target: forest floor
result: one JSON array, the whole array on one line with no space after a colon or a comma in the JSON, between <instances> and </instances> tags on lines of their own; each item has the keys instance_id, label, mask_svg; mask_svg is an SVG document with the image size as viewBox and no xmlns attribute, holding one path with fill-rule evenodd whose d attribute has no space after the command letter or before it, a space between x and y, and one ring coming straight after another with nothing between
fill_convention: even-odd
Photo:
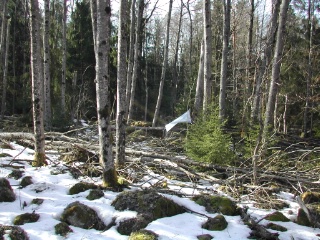
<instances>
[{"instance_id":1,"label":"forest floor","mask_svg":"<svg viewBox=\"0 0 320 240\"><path fill-rule=\"evenodd\" d=\"M244 159L241 167L220 166L198 163L187 157L183 154L184 131L174 132L164 137L160 130L133 129L128 136L126 151L126 167L117 171L128 187L123 191L130 191L151 188L189 210L185 213L152 221L146 228L158 235L158 239L164 240L171 239L191 240L207 234L216 239L264 239L259 233L253 234L253 231L266 230L270 239L288 239L320 240L320 228L303 226L296 223L300 206L296 197L307 191L320 191L319 169L314 168L303 172L297 165L305 164L304 160L308 158L308 163L318 160L309 156L318 152L317 146L297 138L293 142L286 137L278 147L287 150L286 156L300 150L306 155L294 159L296 168L290 167L280 170L280 167L259 170L260 185L251 185L251 176L250 161ZM29 223L20 226L27 234L31 240L48 239L127 239L130 237L117 232L117 225L103 231L70 226L73 232L64 237L55 234L54 226L58 223L63 210L70 203L78 201L94 208L107 225L115 218L117 223L137 215L135 211L119 211L110 205L120 192L105 190L102 198L91 201L87 199L88 191L73 195L67 194L70 187L79 182L87 182L101 184L101 170L97 161L97 133L95 125L89 125L83 122L81 127L64 133L51 132L46 135L48 166L33 169L31 162L33 158L32 137L25 129L11 134L4 129L0 138L0 176L8 179L17 198L14 202L0 202L0 225L10 226L17 215L24 213L36 212L40 214L40 218L37 222ZM206 208L195 203L191 198L201 194L225 196L233 200L240 208L244 209L245 216L225 216L229 226L223 231L211 231L204 229L202 225L208 217L215 217L219 213L209 213ZM15 179L9 175L15 170L22 170L22 177L28 176L32 177L32 184L21 189L21 178ZM275 212L280 212L290 220L287 222L267 220L267 216ZM281 231L270 229L271 223L284 227ZM45 199L41 205L32 204L32 199ZM273 161L283 155L283 151L275 151ZM6 240L9 233L5 233Z\"/></svg>"}]
</instances>

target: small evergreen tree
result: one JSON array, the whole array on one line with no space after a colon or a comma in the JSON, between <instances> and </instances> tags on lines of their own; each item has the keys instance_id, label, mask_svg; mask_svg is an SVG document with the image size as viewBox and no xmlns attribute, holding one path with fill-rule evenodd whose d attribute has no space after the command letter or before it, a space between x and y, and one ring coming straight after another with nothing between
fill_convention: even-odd
<instances>
[{"instance_id":1,"label":"small evergreen tree","mask_svg":"<svg viewBox=\"0 0 320 240\"><path fill-rule=\"evenodd\" d=\"M185 144L185 148L187 155L198 161L216 164L227 165L232 163L236 156L233 152L231 148L231 139L230 135L226 133L222 130L223 124L221 124L218 115L218 111L216 110L203 117L199 117L193 125L189 128Z\"/></svg>"}]
</instances>

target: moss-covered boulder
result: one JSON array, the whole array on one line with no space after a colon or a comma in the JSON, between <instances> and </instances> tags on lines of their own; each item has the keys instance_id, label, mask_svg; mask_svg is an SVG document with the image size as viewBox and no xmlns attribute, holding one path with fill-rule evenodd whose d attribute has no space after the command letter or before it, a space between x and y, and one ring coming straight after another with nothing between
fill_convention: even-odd
<instances>
[{"instance_id":1,"label":"moss-covered boulder","mask_svg":"<svg viewBox=\"0 0 320 240\"><path fill-rule=\"evenodd\" d=\"M301 196L302 201L306 204L316 203L320 203L320 193L318 192L304 192Z\"/></svg>"},{"instance_id":2,"label":"moss-covered boulder","mask_svg":"<svg viewBox=\"0 0 320 240\"><path fill-rule=\"evenodd\" d=\"M93 200L98 199L104 196L104 192L100 189L94 189L90 190L89 194L86 198L89 200Z\"/></svg>"},{"instance_id":3,"label":"moss-covered boulder","mask_svg":"<svg viewBox=\"0 0 320 240\"><path fill-rule=\"evenodd\" d=\"M291 220L289 219L285 216L285 215L278 211L275 212L270 214L265 217L266 220L273 221L277 221L288 222Z\"/></svg>"},{"instance_id":4,"label":"moss-covered boulder","mask_svg":"<svg viewBox=\"0 0 320 240\"><path fill-rule=\"evenodd\" d=\"M81 192L83 192L90 189L96 189L99 187L93 183L83 182L79 182L72 186L69 190L69 194L72 195L77 194Z\"/></svg>"},{"instance_id":5,"label":"moss-covered boulder","mask_svg":"<svg viewBox=\"0 0 320 240\"><path fill-rule=\"evenodd\" d=\"M22 225L26 223L30 223L37 222L39 220L40 216L39 214L35 213L25 213L20 215L19 215L14 218L13 223L15 225Z\"/></svg>"},{"instance_id":6,"label":"moss-covered boulder","mask_svg":"<svg viewBox=\"0 0 320 240\"><path fill-rule=\"evenodd\" d=\"M130 210L138 212L137 218L128 219L123 221L119 223L118 230L119 232L123 232L123 234L128 235L133 231L137 231L147 226L150 222L159 218L172 216L186 212L185 209L171 200L166 198L158 193L154 190L150 189L143 189L145 190L133 191L125 191L119 194L116 198L112 203L116 210L122 211L125 210Z\"/></svg>"},{"instance_id":7,"label":"moss-covered boulder","mask_svg":"<svg viewBox=\"0 0 320 240\"><path fill-rule=\"evenodd\" d=\"M299 208L297 216L297 221L296 219L297 224L304 226L311 226L311 224L308 218L306 213L304 212L302 208Z\"/></svg>"},{"instance_id":8,"label":"moss-covered boulder","mask_svg":"<svg viewBox=\"0 0 320 240\"><path fill-rule=\"evenodd\" d=\"M198 204L205 207L206 211L207 211L211 213L220 213L226 215L232 216L239 215L239 211L235 203L230 199L226 197L214 195L199 195L192 198Z\"/></svg>"},{"instance_id":9,"label":"moss-covered boulder","mask_svg":"<svg viewBox=\"0 0 320 240\"><path fill-rule=\"evenodd\" d=\"M158 235L153 232L148 230L143 229L135 232L132 232L129 237L128 240L156 240L158 239Z\"/></svg>"},{"instance_id":10,"label":"moss-covered boulder","mask_svg":"<svg viewBox=\"0 0 320 240\"><path fill-rule=\"evenodd\" d=\"M106 230L106 226L102 220L99 217L95 210L77 201L68 205L64 210L62 214L60 219L61 221L73 226L82 228L86 229L90 229L92 228L98 230Z\"/></svg>"},{"instance_id":11,"label":"moss-covered boulder","mask_svg":"<svg viewBox=\"0 0 320 240\"><path fill-rule=\"evenodd\" d=\"M3 235L8 234L9 238L9 239L14 240L29 240L29 238L27 234L21 227L17 226L9 226L1 225L0 223L0 239L4 239Z\"/></svg>"},{"instance_id":12,"label":"moss-covered boulder","mask_svg":"<svg viewBox=\"0 0 320 240\"><path fill-rule=\"evenodd\" d=\"M31 204L40 205L44 202L44 199L36 198L32 200L31 203Z\"/></svg>"},{"instance_id":13,"label":"moss-covered boulder","mask_svg":"<svg viewBox=\"0 0 320 240\"><path fill-rule=\"evenodd\" d=\"M14 170L7 176L10 178L14 178L16 180L20 179L23 175L24 171L18 170Z\"/></svg>"},{"instance_id":14,"label":"moss-covered boulder","mask_svg":"<svg viewBox=\"0 0 320 240\"><path fill-rule=\"evenodd\" d=\"M209 234L201 234L203 235L198 235L197 238L199 240L209 240L214 239L212 238L214 237Z\"/></svg>"},{"instance_id":15,"label":"moss-covered boulder","mask_svg":"<svg viewBox=\"0 0 320 240\"><path fill-rule=\"evenodd\" d=\"M0 202L11 202L15 201L16 197L10 184L8 180L4 178L0 178Z\"/></svg>"},{"instance_id":16,"label":"moss-covered boulder","mask_svg":"<svg viewBox=\"0 0 320 240\"><path fill-rule=\"evenodd\" d=\"M22 188L26 188L25 187L30 185L33 184L32 177L30 176L26 176L23 178L22 179L20 183L20 187Z\"/></svg>"},{"instance_id":17,"label":"moss-covered boulder","mask_svg":"<svg viewBox=\"0 0 320 240\"><path fill-rule=\"evenodd\" d=\"M266 226L266 228L274 230L283 232L287 231L287 228L284 227L280 225L272 223L268 223Z\"/></svg>"},{"instance_id":18,"label":"moss-covered boulder","mask_svg":"<svg viewBox=\"0 0 320 240\"><path fill-rule=\"evenodd\" d=\"M221 231L227 228L228 224L224 216L219 214L219 215L215 216L217 217L211 218L209 217L206 222L202 225L203 228L212 231Z\"/></svg>"},{"instance_id":19,"label":"moss-covered boulder","mask_svg":"<svg viewBox=\"0 0 320 240\"><path fill-rule=\"evenodd\" d=\"M73 232L73 231L69 226L68 224L64 222L59 222L61 223L56 224L54 228L55 228L55 233L58 235L62 235L60 236L66 237L68 233Z\"/></svg>"},{"instance_id":20,"label":"moss-covered boulder","mask_svg":"<svg viewBox=\"0 0 320 240\"><path fill-rule=\"evenodd\" d=\"M136 216L138 217L122 220L118 225L117 230L120 234L125 235L129 235L133 232L139 231L140 230L146 227L151 221L149 216L146 216L142 214L140 214Z\"/></svg>"},{"instance_id":21,"label":"moss-covered boulder","mask_svg":"<svg viewBox=\"0 0 320 240\"><path fill-rule=\"evenodd\" d=\"M158 193L152 189L143 189L145 190L133 191L125 191L119 194L116 198L112 203L116 210L122 211L127 209L138 212L140 214L148 215L153 220L164 217L168 217L183 213L185 212L185 209L171 200L166 198Z\"/></svg>"}]
</instances>

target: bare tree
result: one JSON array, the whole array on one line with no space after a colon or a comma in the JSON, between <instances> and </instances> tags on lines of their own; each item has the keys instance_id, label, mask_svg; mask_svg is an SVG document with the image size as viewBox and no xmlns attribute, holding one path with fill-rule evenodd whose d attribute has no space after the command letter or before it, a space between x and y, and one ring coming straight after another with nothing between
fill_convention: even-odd
<instances>
[{"instance_id":1,"label":"bare tree","mask_svg":"<svg viewBox=\"0 0 320 240\"><path fill-rule=\"evenodd\" d=\"M45 93L44 99L45 103L44 108L44 117L45 127L49 129L51 128L51 120L52 116L51 107L51 87L50 66L50 53L49 38L50 16L50 2L49 0L45 0L44 3L44 45L43 43L44 49L44 95Z\"/></svg>"},{"instance_id":2,"label":"bare tree","mask_svg":"<svg viewBox=\"0 0 320 240\"><path fill-rule=\"evenodd\" d=\"M168 63L168 53L169 39L169 35L171 16L172 6L173 0L170 0L169 5L169 11L167 17L166 39L165 44L164 52L164 56L162 66L161 78L160 80L159 91L158 95L157 102L153 119L152 126L155 127L158 121L159 116L160 114L160 110L163 93L164 80L165 80L166 75L166 71Z\"/></svg>"},{"instance_id":3,"label":"bare tree","mask_svg":"<svg viewBox=\"0 0 320 240\"><path fill-rule=\"evenodd\" d=\"M264 123L263 136L263 142L266 142L268 134L270 131L271 125L273 121L274 117L274 112L278 90L280 83L280 71L282 60L282 55L284 44L285 31L287 15L288 7L291 0L282 0L279 19L278 28L276 39L274 55L272 69L272 73L271 82L269 90L268 100L266 108Z\"/></svg>"},{"instance_id":4,"label":"bare tree","mask_svg":"<svg viewBox=\"0 0 320 240\"><path fill-rule=\"evenodd\" d=\"M131 5L131 14L130 33L129 52L128 57L127 76L126 95L126 110L125 116L127 119L128 115L128 111L129 111L128 107L130 103L131 91L131 85L133 72L134 56L135 50L134 52L135 40L135 22L136 24L135 8L136 0L132 0Z\"/></svg>"},{"instance_id":5,"label":"bare tree","mask_svg":"<svg viewBox=\"0 0 320 240\"><path fill-rule=\"evenodd\" d=\"M110 0L96 0L98 1L91 0L91 6L94 8L90 11L93 14L92 19L95 16L94 9L96 9L96 35L93 35L94 41L96 45L95 49L96 69L96 85L97 107L98 122L99 142L99 159L100 163L103 168L103 185L113 187L117 186L117 177L112 150L110 122L110 115L109 111L110 107L109 98L109 82L110 84L109 68L110 35L110 19L111 13ZM95 2L97 6L94 6Z\"/></svg>"},{"instance_id":6,"label":"bare tree","mask_svg":"<svg viewBox=\"0 0 320 240\"><path fill-rule=\"evenodd\" d=\"M62 118L65 118L66 108L66 98L65 94L66 90L66 60L67 56L66 41L66 34L67 14L67 0L63 0L63 10L62 29L62 66L61 86L61 110Z\"/></svg>"},{"instance_id":7,"label":"bare tree","mask_svg":"<svg viewBox=\"0 0 320 240\"><path fill-rule=\"evenodd\" d=\"M212 40L211 19L211 5L210 0L204 0L203 4L204 14L204 85L203 106L203 110L205 113L211 101L212 75L212 44Z\"/></svg>"},{"instance_id":8,"label":"bare tree","mask_svg":"<svg viewBox=\"0 0 320 240\"><path fill-rule=\"evenodd\" d=\"M203 97L204 79L204 72L203 74L204 68L204 40L202 40L201 45L201 49L199 62L199 66L197 78L196 92L195 97L194 108L193 112L196 114L200 111L202 102L203 102Z\"/></svg>"},{"instance_id":9,"label":"bare tree","mask_svg":"<svg viewBox=\"0 0 320 240\"><path fill-rule=\"evenodd\" d=\"M35 150L34 160L32 164L33 166L38 167L42 166L46 163L45 148L44 124L43 117L43 83L41 82L43 78L42 75L43 72L41 68L41 51L40 24L40 16L39 5L38 0L30 0L30 42L31 48L30 52L31 56L31 67L32 89L32 98L33 114L33 118L35 141Z\"/></svg>"},{"instance_id":10,"label":"bare tree","mask_svg":"<svg viewBox=\"0 0 320 240\"><path fill-rule=\"evenodd\" d=\"M1 115L0 118L1 120L4 116L6 109L6 100L7 86L7 82L8 64L9 44L10 42L10 21L11 23L10 17L7 21L6 30L7 28L6 35L5 47L4 56L4 60L3 75L2 94Z\"/></svg>"},{"instance_id":11,"label":"bare tree","mask_svg":"<svg viewBox=\"0 0 320 240\"><path fill-rule=\"evenodd\" d=\"M219 105L219 117L221 121L224 121L226 116L226 94L227 72L227 65L228 49L230 33L230 16L231 4L231 0L225 0L224 3L224 17L223 38L223 47L222 51L221 68L220 84Z\"/></svg>"},{"instance_id":12,"label":"bare tree","mask_svg":"<svg viewBox=\"0 0 320 240\"><path fill-rule=\"evenodd\" d=\"M127 4L127 0L121 0L120 3L119 26L118 33L118 44L117 67L117 104L116 127L116 166L120 166L124 165L125 161L125 114L127 106L126 105L126 62L127 40L127 22L128 24L127 17L128 13Z\"/></svg>"},{"instance_id":13,"label":"bare tree","mask_svg":"<svg viewBox=\"0 0 320 240\"><path fill-rule=\"evenodd\" d=\"M138 11L137 16L138 14L136 25L135 41L134 50L134 57L133 72L131 82L131 88L130 95L129 108L127 121L129 122L132 118L134 109L132 108L134 107L135 93L136 84L138 76L138 71L140 67L141 46L142 39L143 33L143 28L142 30L143 22L144 1L145 0L139 0L138 3Z\"/></svg>"}]
</instances>

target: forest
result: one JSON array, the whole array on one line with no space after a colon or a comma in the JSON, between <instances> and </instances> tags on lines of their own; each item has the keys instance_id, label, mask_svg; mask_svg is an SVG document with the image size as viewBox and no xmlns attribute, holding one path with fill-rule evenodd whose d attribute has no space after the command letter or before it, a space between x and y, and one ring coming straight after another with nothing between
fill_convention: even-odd
<instances>
[{"instance_id":1,"label":"forest","mask_svg":"<svg viewBox=\"0 0 320 240\"><path fill-rule=\"evenodd\" d=\"M127 239L128 235L145 228L147 235L154 230L153 239L171 239L171 232L184 239L211 239L218 234L221 239L237 239L237 227L241 227L242 239L252 236L258 239L300 239L309 234L310 239L318 239L320 222L319 202L320 136L320 49L320 0L129 0L0 0L0 191L7 193L0 196L0 238L10 233L21 234L22 239L37 239L37 233L60 239L57 235L78 239L90 233L101 239ZM187 122L181 123L166 132L164 126L185 113L191 112ZM185 219L184 215L196 222L196 231L185 234ZM158 226L163 220L165 228L170 229L173 219L182 225L180 231L172 229L165 233ZM33 210L30 219L12 218L19 212ZM35 223L34 228L15 227L11 224ZM50 215L49 232L42 223L46 214ZM275 228L272 221L291 222ZM129 217L127 210L138 212L133 218ZM212 226L215 221L224 226L216 229ZM275 221L269 209L276 209L276 217ZM11 202L11 212L7 212L7 204L2 202ZM93 219L82 219L84 215L93 216ZM51 214L51 209L56 207L57 213ZM51 192L62 196L59 200Z\"/></svg>"}]
</instances>

